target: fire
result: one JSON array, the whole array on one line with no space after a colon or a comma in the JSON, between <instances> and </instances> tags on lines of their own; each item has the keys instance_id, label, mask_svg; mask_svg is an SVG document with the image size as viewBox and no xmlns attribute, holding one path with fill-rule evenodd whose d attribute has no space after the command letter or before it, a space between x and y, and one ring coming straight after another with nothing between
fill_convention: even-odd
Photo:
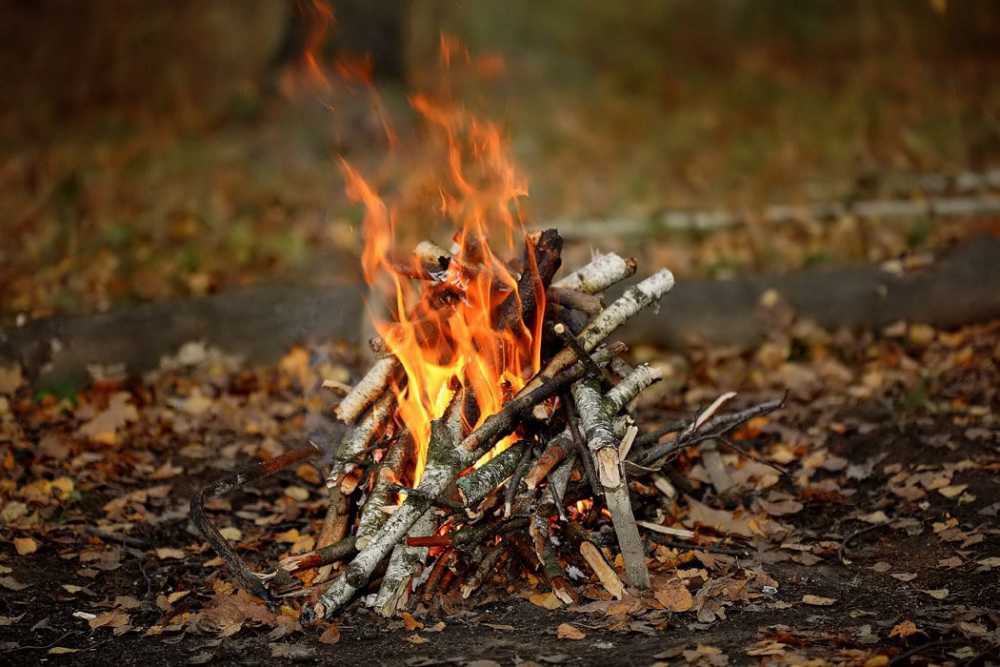
<instances>
[{"instance_id":1,"label":"fire","mask_svg":"<svg viewBox=\"0 0 1000 667\"><path fill-rule=\"evenodd\" d=\"M411 105L441 140L440 164L433 165L439 181L435 209L455 227L448 265L428 266L427 258L414 257L400 248L397 214L353 166L341 159L348 197L364 206L362 266L367 283L390 304L390 317L374 317L376 329L389 349L401 362L405 376L392 387L397 399L397 419L414 440L417 453L414 483L419 480L425 465L432 420L442 416L459 391L464 399L464 429L471 430L500 408L540 368L544 290L540 285L532 285L536 307L528 323L518 318L499 327L498 314L506 300L514 299L521 313L517 289L518 273L534 267L510 268L491 242L496 242L504 258L523 256L533 262L535 254L518 246L536 241L525 233L518 212L518 201L528 193L507 152L507 146L498 127L458 107L447 106L421 94L411 97ZM442 42L444 58L455 58L453 42ZM498 444L493 455L509 445L514 436Z\"/></svg>"}]
</instances>

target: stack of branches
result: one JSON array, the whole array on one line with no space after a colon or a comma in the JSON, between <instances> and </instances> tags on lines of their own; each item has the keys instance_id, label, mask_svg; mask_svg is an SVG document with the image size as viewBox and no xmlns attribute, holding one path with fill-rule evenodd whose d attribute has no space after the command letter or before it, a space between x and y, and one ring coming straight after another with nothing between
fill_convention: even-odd
<instances>
[{"instance_id":1,"label":"stack of branches","mask_svg":"<svg viewBox=\"0 0 1000 667\"><path fill-rule=\"evenodd\" d=\"M634 368L622 358L626 346L608 338L642 309L656 305L675 283L671 272L663 269L629 287L607 305L601 294L636 273L636 262L607 253L553 283L560 264L561 237L550 229L527 241L518 279L518 295L496 308L496 327L534 320L539 284L545 290L543 368L497 412L481 420L468 418L469 398L460 387L443 415L433 422L425 470L414 488L401 484L413 446L394 418L395 396L390 386L400 378L400 363L377 339L372 345L381 356L336 407L336 416L350 427L336 449L328 476L329 508L314 551L284 559L273 573L253 574L204 515L204 500L319 452L314 444L293 451L280 459L243 468L204 490L192 503L192 518L243 587L274 605L279 596L310 595L301 617L306 622L332 616L365 590L368 604L387 617L448 590L468 599L495 572L500 559L518 562L541 574L557 598L568 603L578 598L566 572L591 570L607 589L620 596L626 586L595 544L619 549L626 583L640 590L650 585L645 546L633 510L630 481L653 475L655 484L669 484L659 471L681 450L709 439L721 439L748 420L779 408L782 400L773 400L733 413L719 412L733 394L726 394L696 416L641 436L628 407L636 397L661 378L656 369L643 365ZM451 256L426 241L417 247L414 278L427 281L431 290L443 281ZM481 466L473 466L502 439L517 433L514 443ZM319 570L306 591L292 574L314 568ZM613 530L599 530L608 515ZM466 425L482 421L473 431Z\"/></svg>"}]
</instances>

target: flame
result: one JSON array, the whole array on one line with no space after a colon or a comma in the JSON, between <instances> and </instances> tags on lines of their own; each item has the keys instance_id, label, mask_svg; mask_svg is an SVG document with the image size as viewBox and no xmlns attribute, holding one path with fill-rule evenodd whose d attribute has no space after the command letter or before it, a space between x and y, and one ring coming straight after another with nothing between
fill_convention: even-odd
<instances>
[{"instance_id":1,"label":"flame","mask_svg":"<svg viewBox=\"0 0 1000 667\"><path fill-rule=\"evenodd\" d=\"M518 321L504 328L496 325L498 307L509 298L517 299L517 275L490 244L494 240L505 258L524 256L534 262L534 252L523 252L536 241L524 232L517 202L528 193L510 158L502 133L496 125L476 117L463 108L445 105L425 95L414 95L409 102L442 142L435 170L437 177L436 213L450 221L455 229L449 264L428 279L426 261L416 257L400 261L397 213L349 162L340 159L348 197L364 206L362 266L367 283L390 304L391 317L374 317L375 326L390 351L400 360L405 376L392 387L398 402L397 418L416 443L414 483L418 482L426 462L432 420L441 417L461 389L465 397L463 416L466 432L478 426L515 394L540 367L544 292L540 285L533 286L538 306L531 322ZM450 61L457 47L452 41L442 41L443 58ZM512 435L492 450L494 456L517 438Z\"/></svg>"}]
</instances>

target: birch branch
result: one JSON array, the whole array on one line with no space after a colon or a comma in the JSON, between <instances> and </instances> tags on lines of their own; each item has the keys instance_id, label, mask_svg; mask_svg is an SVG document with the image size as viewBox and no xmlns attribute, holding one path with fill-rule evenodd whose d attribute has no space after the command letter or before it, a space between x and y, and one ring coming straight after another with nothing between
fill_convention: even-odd
<instances>
[{"instance_id":1,"label":"birch branch","mask_svg":"<svg viewBox=\"0 0 1000 667\"><path fill-rule=\"evenodd\" d=\"M662 378L662 371L647 365L641 365L633 370L606 394L606 398L615 413L623 408L644 390Z\"/></svg>"},{"instance_id":2,"label":"birch branch","mask_svg":"<svg viewBox=\"0 0 1000 667\"><path fill-rule=\"evenodd\" d=\"M589 449L596 461L599 477L625 564L626 577L634 585L642 589L648 588L650 584L649 575L645 562L645 553L632 510L626 478L619 455L618 442L614 435L612 423L613 415L610 404L601 397L596 379L588 378L573 385L572 391L582 420Z\"/></svg>"},{"instance_id":3,"label":"birch branch","mask_svg":"<svg viewBox=\"0 0 1000 667\"><path fill-rule=\"evenodd\" d=\"M626 260L613 253L596 256L591 262L553 283L553 287L577 290L587 294L595 294L603 291L612 285L631 276L636 272L637 264L635 260L630 258Z\"/></svg>"},{"instance_id":4,"label":"birch branch","mask_svg":"<svg viewBox=\"0 0 1000 667\"><path fill-rule=\"evenodd\" d=\"M344 474L352 469L380 427L389 417L395 402L394 396L390 393L384 393L370 408L365 417L345 434L331 467L327 482L328 487L339 484Z\"/></svg>"},{"instance_id":5,"label":"birch branch","mask_svg":"<svg viewBox=\"0 0 1000 667\"><path fill-rule=\"evenodd\" d=\"M401 366L396 356L388 356L377 359L365 375L340 402L335 410L336 417L347 424L353 424L366 408L377 400L386 390L394 375Z\"/></svg>"}]
</instances>

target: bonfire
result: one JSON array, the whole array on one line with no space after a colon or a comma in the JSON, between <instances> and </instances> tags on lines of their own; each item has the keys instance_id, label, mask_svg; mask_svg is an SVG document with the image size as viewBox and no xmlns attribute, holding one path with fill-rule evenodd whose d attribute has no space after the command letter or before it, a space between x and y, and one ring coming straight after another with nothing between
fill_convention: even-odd
<instances>
[{"instance_id":1,"label":"bonfire","mask_svg":"<svg viewBox=\"0 0 1000 667\"><path fill-rule=\"evenodd\" d=\"M633 509L630 483L651 476L659 489L671 486L660 470L680 450L724 434L780 405L778 399L725 415L720 409L734 396L727 393L688 420L642 436L627 407L661 375L652 367L627 363L625 345L610 337L642 309L655 307L674 286L674 276L664 267L636 281L637 263L613 253L595 254L590 262L559 277L563 242L557 230L530 231L520 218L518 201L526 193L495 126L418 96L412 104L444 138L444 166L435 214L451 223L450 245L423 240L403 253L396 213L350 163L340 162L349 197L364 206L362 267L371 291L375 362L335 406L335 417L349 427L340 442L310 444L271 461L248 466L203 491L192 504L192 517L243 588L274 604L279 598L304 597L303 622L331 617L364 593L366 604L391 617L438 593L468 600L495 575L500 559L516 559L529 571L538 571L554 595L566 604L579 599L568 573L592 573L612 596L650 587L646 550ZM330 504L313 552L286 558L271 572L253 573L204 516L204 500L321 452L327 452Z\"/></svg>"}]
</instances>

